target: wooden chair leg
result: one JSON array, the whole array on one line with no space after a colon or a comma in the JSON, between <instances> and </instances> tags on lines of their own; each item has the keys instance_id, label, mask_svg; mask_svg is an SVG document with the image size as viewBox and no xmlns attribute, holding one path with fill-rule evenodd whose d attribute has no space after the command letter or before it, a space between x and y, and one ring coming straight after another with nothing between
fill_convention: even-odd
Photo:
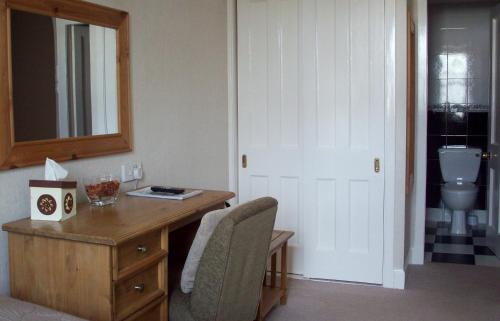
<instances>
[{"instance_id":1,"label":"wooden chair leg","mask_svg":"<svg viewBox=\"0 0 500 321\"><path fill-rule=\"evenodd\" d=\"M280 286L282 294L281 293L280 304L284 306L287 302L287 242L285 242L281 249L281 284Z\"/></svg>"},{"instance_id":2,"label":"wooden chair leg","mask_svg":"<svg viewBox=\"0 0 500 321\"><path fill-rule=\"evenodd\" d=\"M265 271L263 282L263 286L266 286L267 284L267 267L266 269L266 273Z\"/></svg>"},{"instance_id":3,"label":"wooden chair leg","mask_svg":"<svg viewBox=\"0 0 500 321\"><path fill-rule=\"evenodd\" d=\"M272 255L271 260L271 288L276 288L276 284L277 266L277 255L276 253Z\"/></svg>"}]
</instances>

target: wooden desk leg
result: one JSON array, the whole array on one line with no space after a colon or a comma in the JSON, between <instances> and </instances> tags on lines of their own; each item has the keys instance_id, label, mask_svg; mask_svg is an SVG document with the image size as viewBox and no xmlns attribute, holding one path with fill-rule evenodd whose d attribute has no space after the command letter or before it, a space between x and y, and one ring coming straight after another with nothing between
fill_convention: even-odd
<instances>
[{"instance_id":1,"label":"wooden desk leg","mask_svg":"<svg viewBox=\"0 0 500 321\"><path fill-rule=\"evenodd\" d=\"M276 284L277 266L277 255L278 254L274 253L271 258L271 288L276 288Z\"/></svg>"},{"instance_id":2,"label":"wooden desk leg","mask_svg":"<svg viewBox=\"0 0 500 321\"><path fill-rule=\"evenodd\" d=\"M163 290L164 290L168 297L168 291L169 287L168 280L168 256L160 263L158 272L159 276L159 282L158 287ZM169 249L169 233L168 228L163 228L161 234L161 248L168 253ZM163 321L168 321L168 298L161 305L160 320Z\"/></svg>"},{"instance_id":3,"label":"wooden desk leg","mask_svg":"<svg viewBox=\"0 0 500 321\"><path fill-rule=\"evenodd\" d=\"M287 242L285 242L282 247L281 250L281 293L280 304L284 306L287 302Z\"/></svg>"},{"instance_id":4,"label":"wooden desk leg","mask_svg":"<svg viewBox=\"0 0 500 321\"><path fill-rule=\"evenodd\" d=\"M263 317L261 308L263 303L263 301L261 301L258 309L257 316L256 320L254 321L263 321L264 319L264 315Z\"/></svg>"}]
</instances>

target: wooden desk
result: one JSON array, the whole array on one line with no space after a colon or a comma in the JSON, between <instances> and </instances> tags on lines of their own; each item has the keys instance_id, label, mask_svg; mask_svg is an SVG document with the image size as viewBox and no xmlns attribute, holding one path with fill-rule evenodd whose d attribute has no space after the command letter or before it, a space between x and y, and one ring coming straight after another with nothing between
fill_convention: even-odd
<instances>
[{"instance_id":1,"label":"wooden desk","mask_svg":"<svg viewBox=\"0 0 500 321\"><path fill-rule=\"evenodd\" d=\"M167 303L170 260L174 265L183 266L179 262L184 259L195 231L197 223L206 212L224 207L224 202L234 197L234 193L218 191L206 191L202 194L184 201L174 201L122 196L115 205L101 208L93 208L86 204L79 206L77 216L62 222L33 221L26 219L4 224L3 230L9 232L10 288L13 297L45 306L93 321L126 320L168 321ZM171 242L170 248L168 239L177 233L179 237Z\"/></svg>"}]
</instances>

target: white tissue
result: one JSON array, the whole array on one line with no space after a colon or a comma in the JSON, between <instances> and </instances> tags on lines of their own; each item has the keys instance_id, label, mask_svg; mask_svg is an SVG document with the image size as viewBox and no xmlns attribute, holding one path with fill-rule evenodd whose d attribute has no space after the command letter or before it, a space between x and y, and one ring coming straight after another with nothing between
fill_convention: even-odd
<instances>
[{"instance_id":1,"label":"white tissue","mask_svg":"<svg viewBox=\"0 0 500 321\"><path fill-rule=\"evenodd\" d=\"M45 180L55 181L62 180L66 178L68 174L68 171L58 164L58 163L51 159L47 158L46 160L45 167Z\"/></svg>"}]
</instances>

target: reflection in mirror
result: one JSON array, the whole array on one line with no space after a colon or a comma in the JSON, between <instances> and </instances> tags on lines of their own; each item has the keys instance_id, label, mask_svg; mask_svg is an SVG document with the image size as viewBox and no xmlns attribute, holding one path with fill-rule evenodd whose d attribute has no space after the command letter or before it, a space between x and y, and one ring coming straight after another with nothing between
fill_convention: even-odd
<instances>
[{"instance_id":1,"label":"reflection in mirror","mask_svg":"<svg viewBox=\"0 0 500 321\"><path fill-rule=\"evenodd\" d=\"M11 10L12 86L15 142L19 142L118 133L116 37L116 30L98 26L20 11Z\"/></svg>"}]
</instances>

